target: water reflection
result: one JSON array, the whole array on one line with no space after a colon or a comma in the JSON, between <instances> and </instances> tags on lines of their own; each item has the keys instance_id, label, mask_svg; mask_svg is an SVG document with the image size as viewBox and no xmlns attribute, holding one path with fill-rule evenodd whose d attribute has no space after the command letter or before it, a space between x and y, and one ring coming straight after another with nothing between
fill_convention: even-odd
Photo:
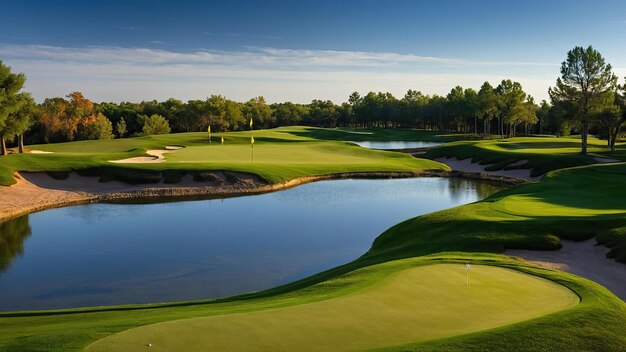
<instances>
[{"instance_id":1,"label":"water reflection","mask_svg":"<svg viewBox=\"0 0 626 352\"><path fill-rule=\"evenodd\" d=\"M414 216L476 201L500 189L492 184L461 179L427 178L412 179L344 180L318 182L279 192L253 196L223 199L147 204L92 204L47 210L0 224L0 270L5 270L0 279L0 310L39 309L197 299L229 295L263 289L298 279L352 260L366 252L375 237L394 224Z\"/></svg>"},{"instance_id":2,"label":"water reflection","mask_svg":"<svg viewBox=\"0 0 626 352\"><path fill-rule=\"evenodd\" d=\"M0 274L11 266L11 263L14 258L23 254L24 250L24 242L31 234L31 228L29 224L29 216L25 215L5 222L0 224Z\"/></svg>"}]
</instances>

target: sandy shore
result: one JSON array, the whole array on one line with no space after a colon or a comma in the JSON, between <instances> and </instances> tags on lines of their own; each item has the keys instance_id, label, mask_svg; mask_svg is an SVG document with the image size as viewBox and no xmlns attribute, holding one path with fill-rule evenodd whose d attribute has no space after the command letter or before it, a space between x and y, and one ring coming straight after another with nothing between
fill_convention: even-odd
<instances>
[{"instance_id":1,"label":"sandy shore","mask_svg":"<svg viewBox=\"0 0 626 352\"><path fill-rule=\"evenodd\" d=\"M516 169L508 170L488 171L484 169L489 165L482 165L478 163L472 163L471 158L461 160L456 158L443 158L434 159L434 161L444 163L454 170L466 172L487 174L490 175L499 176L535 181L540 180L543 176L530 176L530 169ZM526 163L526 160L521 160L507 166L514 167L522 165Z\"/></svg>"},{"instance_id":2,"label":"sandy shore","mask_svg":"<svg viewBox=\"0 0 626 352\"><path fill-rule=\"evenodd\" d=\"M609 249L601 245L596 245L596 240L592 239L583 242L561 241L563 246L560 250L554 251L509 250L503 254L522 258L535 264L553 269L562 270L588 279L598 283L606 287L623 300L626 300L626 265L605 257Z\"/></svg>"}]
</instances>

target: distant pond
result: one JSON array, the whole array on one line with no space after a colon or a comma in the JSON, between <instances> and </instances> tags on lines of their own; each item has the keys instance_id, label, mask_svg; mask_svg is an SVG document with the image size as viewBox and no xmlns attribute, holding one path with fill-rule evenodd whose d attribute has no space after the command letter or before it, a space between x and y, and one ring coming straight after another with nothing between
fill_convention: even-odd
<instances>
[{"instance_id":1,"label":"distant pond","mask_svg":"<svg viewBox=\"0 0 626 352\"><path fill-rule=\"evenodd\" d=\"M476 201L497 191L498 187L485 182L442 178L412 178L408 179L342 180L317 182L274 193L233 198L146 204L89 204L46 210L0 224L0 310L44 309L198 299L223 296L264 289L289 282L353 260L367 251L375 238L392 225L415 216Z\"/></svg>"},{"instance_id":2,"label":"distant pond","mask_svg":"<svg viewBox=\"0 0 626 352\"><path fill-rule=\"evenodd\" d=\"M352 142L358 145L365 148L386 150L395 149L404 149L421 148L437 146L443 144L438 142L412 141L364 141L360 142Z\"/></svg>"}]
</instances>

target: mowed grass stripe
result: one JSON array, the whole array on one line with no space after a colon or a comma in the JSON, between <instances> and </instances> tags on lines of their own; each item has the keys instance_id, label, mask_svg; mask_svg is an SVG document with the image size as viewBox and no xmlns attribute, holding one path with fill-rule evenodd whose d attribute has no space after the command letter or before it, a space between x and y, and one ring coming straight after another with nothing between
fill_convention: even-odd
<instances>
[{"instance_id":1,"label":"mowed grass stripe","mask_svg":"<svg viewBox=\"0 0 626 352\"><path fill-rule=\"evenodd\" d=\"M454 336L505 325L538 317L576 305L579 301L578 296L567 288L551 281L505 268L475 265L470 272L470 285L466 286L466 268L460 264L435 264L402 270L370 286L347 295L323 301L263 311L179 320L149 325L121 332L98 341L88 347L86 351L121 351L140 350L151 344L150 351L225 351L353 351Z\"/></svg>"}]
</instances>

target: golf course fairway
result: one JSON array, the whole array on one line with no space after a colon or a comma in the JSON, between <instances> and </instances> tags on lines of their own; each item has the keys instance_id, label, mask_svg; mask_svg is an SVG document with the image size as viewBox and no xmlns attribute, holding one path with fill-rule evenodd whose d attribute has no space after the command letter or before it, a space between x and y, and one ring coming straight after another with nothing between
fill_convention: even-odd
<instances>
[{"instance_id":1,"label":"golf course fairway","mask_svg":"<svg viewBox=\"0 0 626 352\"><path fill-rule=\"evenodd\" d=\"M295 351L346 351L378 348L460 335L510 324L542 316L574 306L579 303L579 297L571 290L552 281L510 269L483 265L473 265L469 271L470 285L466 285L466 267L462 264L434 264L407 268L388 275L369 285L330 299L280 308L232 314L177 320L148 325L120 332L97 341L87 347L85 351L210 351Z\"/></svg>"}]
</instances>

